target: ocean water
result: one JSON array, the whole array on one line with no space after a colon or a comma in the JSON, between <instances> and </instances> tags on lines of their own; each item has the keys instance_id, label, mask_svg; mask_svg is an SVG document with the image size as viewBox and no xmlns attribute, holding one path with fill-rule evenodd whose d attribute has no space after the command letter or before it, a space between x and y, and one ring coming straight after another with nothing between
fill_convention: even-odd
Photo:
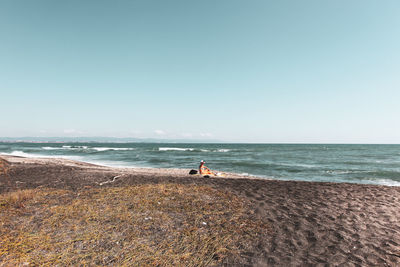
<instances>
[{"instance_id":1,"label":"ocean water","mask_svg":"<svg viewBox=\"0 0 400 267\"><path fill-rule=\"evenodd\" d=\"M207 167L219 171L233 172L246 175L285 180L291 180L358 183L400 186L400 145L361 145L285 144L193 144L151 143L0 143L0 154L33 157L58 157L117 167L151 167L174 168L197 169L200 161L205 159Z\"/></svg>"}]
</instances>

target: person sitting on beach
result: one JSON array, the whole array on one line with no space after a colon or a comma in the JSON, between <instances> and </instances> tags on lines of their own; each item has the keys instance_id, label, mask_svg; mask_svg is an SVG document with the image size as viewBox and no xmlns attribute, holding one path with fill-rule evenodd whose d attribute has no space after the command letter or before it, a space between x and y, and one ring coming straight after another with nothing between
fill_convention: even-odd
<instances>
[{"instance_id":1,"label":"person sitting on beach","mask_svg":"<svg viewBox=\"0 0 400 267\"><path fill-rule=\"evenodd\" d=\"M205 163L205 161L201 160L199 168L199 171L200 175L215 175L209 168L204 165Z\"/></svg>"}]
</instances>

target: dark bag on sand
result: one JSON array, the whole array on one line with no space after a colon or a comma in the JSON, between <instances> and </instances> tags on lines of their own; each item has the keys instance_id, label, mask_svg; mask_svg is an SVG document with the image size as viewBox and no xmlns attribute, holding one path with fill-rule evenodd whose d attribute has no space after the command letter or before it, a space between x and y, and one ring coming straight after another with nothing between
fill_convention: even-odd
<instances>
[{"instance_id":1,"label":"dark bag on sand","mask_svg":"<svg viewBox=\"0 0 400 267\"><path fill-rule=\"evenodd\" d=\"M190 170L189 174L192 175L199 173L198 172L198 171L193 169L191 170Z\"/></svg>"}]
</instances>

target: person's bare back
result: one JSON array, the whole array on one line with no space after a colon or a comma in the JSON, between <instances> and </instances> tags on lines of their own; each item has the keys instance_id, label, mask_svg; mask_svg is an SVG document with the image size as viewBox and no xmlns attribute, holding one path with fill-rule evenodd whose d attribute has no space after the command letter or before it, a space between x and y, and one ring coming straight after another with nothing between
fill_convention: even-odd
<instances>
[{"instance_id":1,"label":"person's bare back","mask_svg":"<svg viewBox=\"0 0 400 267\"><path fill-rule=\"evenodd\" d=\"M202 160L200 163L199 170L200 175L216 175L210 170L212 169L210 169L204 165L205 163L206 162Z\"/></svg>"}]
</instances>

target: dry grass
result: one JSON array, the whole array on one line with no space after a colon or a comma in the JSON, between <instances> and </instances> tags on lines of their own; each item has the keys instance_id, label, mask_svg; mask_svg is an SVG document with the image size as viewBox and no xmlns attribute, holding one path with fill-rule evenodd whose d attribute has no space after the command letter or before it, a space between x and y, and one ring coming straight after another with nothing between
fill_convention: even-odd
<instances>
[{"instance_id":1,"label":"dry grass","mask_svg":"<svg viewBox=\"0 0 400 267\"><path fill-rule=\"evenodd\" d=\"M24 207L24 203L34 198L34 190L28 189L26 190L20 190L12 192L6 193L0 195L0 211L4 209L19 209Z\"/></svg>"},{"instance_id":2,"label":"dry grass","mask_svg":"<svg viewBox=\"0 0 400 267\"><path fill-rule=\"evenodd\" d=\"M7 161L1 158L0 159L0 178L4 177L7 180L7 184L10 185L11 183L9 175L10 165L11 164ZM0 185L1 183L1 178L0 180Z\"/></svg>"},{"instance_id":3,"label":"dry grass","mask_svg":"<svg viewBox=\"0 0 400 267\"><path fill-rule=\"evenodd\" d=\"M5 160L1 158L0 159L0 176L2 175L7 176L8 174L10 164Z\"/></svg>"},{"instance_id":4,"label":"dry grass","mask_svg":"<svg viewBox=\"0 0 400 267\"><path fill-rule=\"evenodd\" d=\"M205 186L166 184L118 187L95 188L74 192L62 190L38 190L4 194L0 199L0 203L9 203L0 205L0 261L6 265L15 265L27 263L35 265L93 265L202 266L219 264L229 259L239 258L239 251L258 239L267 232L267 226L259 221L250 219L247 214L245 202L236 196ZM15 194L25 196L17 200L23 206L11 204Z\"/></svg>"}]
</instances>

